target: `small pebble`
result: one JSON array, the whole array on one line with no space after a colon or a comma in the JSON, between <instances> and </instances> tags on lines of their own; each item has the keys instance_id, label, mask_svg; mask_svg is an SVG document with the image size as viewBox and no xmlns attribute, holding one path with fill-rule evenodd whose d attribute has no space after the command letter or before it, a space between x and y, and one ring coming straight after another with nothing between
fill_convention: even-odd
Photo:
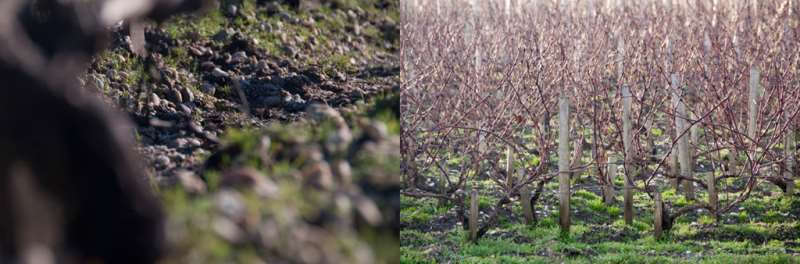
<instances>
[{"instance_id":1,"label":"small pebble","mask_svg":"<svg viewBox=\"0 0 800 264\"><path fill-rule=\"evenodd\" d=\"M166 93L167 99L176 104L180 104L183 102L183 98L181 94L177 89L172 88L167 90L167 95Z\"/></svg>"},{"instance_id":2,"label":"small pebble","mask_svg":"<svg viewBox=\"0 0 800 264\"><path fill-rule=\"evenodd\" d=\"M203 83L201 87L201 90L205 93L213 96L215 94L216 90L215 86L211 84L207 83Z\"/></svg>"},{"instance_id":3,"label":"small pebble","mask_svg":"<svg viewBox=\"0 0 800 264\"><path fill-rule=\"evenodd\" d=\"M212 76L219 78L225 78L229 77L229 75L228 73L224 71L219 68L214 68L214 70L212 72Z\"/></svg>"},{"instance_id":4,"label":"small pebble","mask_svg":"<svg viewBox=\"0 0 800 264\"><path fill-rule=\"evenodd\" d=\"M152 93L151 96L150 100L150 104L154 107L162 105L161 104L161 99L154 93Z\"/></svg>"},{"instance_id":5,"label":"small pebble","mask_svg":"<svg viewBox=\"0 0 800 264\"><path fill-rule=\"evenodd\" d=\"M181 96L182 94L183 101L189 103L194 102L195 98L193 92L188 88L183 88L181 91Z\"/></svg>"},{"instance_id":6,"label":"small pebble","mask_svg":"<svg viewBox=\"0 0 800 264\"><path fill-rule=\"evenodd\" d=\"M198 177L193 172L186 170L179 170L176 174L182 187L189 193L198 194L204 193L208 190L205 182Z\"/></svg>"}]
</instances>

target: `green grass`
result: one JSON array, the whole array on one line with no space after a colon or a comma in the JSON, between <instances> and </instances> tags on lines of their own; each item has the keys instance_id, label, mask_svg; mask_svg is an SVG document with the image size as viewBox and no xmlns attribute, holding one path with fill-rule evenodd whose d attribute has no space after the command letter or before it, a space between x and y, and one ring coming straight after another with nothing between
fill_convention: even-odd
<instances>
[{"instance_id":1,"label":"green grass","mask_svg":"<svg viewBox=\"0 0 800 264\"><path fill-rule=\"evenodd\" d=\"M592 243L583 243L571 238L561 237L558 227L529 227L522 225L514 225L507 231L511 237L489 235L476 243L466 241L461 231L453 230L447 232L432 234L404 230L401 235L402 245L403 263L459 262L463 263L525 263L525 259L547 263L559 260L568 263L742 263L799 263L797 258L785 253L783 243L779 241L757 244L747 241L721 241L717 240L699 241L681 241L670 239L655 240L652 236L645 236L636 240L623 242L611 241ZM590 232L594 226L583 226L584 232ZM443 245L453 245L449 248L443 248Z\"/></svg>"},{"instance_id":2,"label":"green grass","mask_svg":"<svg viewBox=\"0 0 800 264\"><path fill-rule=\"evenodd\" d=\"M672 229L658 240L653 237L652 228L652 201L644 194L636 194L635 207L639 209L632 226L627 226L621 218L621 211L618 205L606 206L597 194L584 190L576 190L571 198L572 208L578 212L573 214L571 232L565 235L559 231L557 211L550 211L545 215L540 215L540 221L532 226L522 225L520 205L514 204L513 217L504 216L506 222L493 228L477 243L466 241L466 232L457 226L449 230L402 237L402 263L549 263L557 262L576 263L800 263L800 220L797 216L798 198L778 196L767 196L757 193L749 200L741 204L741 210L724 215L720 218L734 223L715 222L706 212L680 217ZM421 204L419 199L405 198L401 200L405 210L412 210L419 206L435 206L433 199ZM692 203L671 190L666 190L663 197L671 202ZM492 206L496 198L482 196L481 206ZM447 215L437 210L427 210L427 216L433 218ZM548 183L547 188L556 189L556 185ZM698 199L707 199L701 195Z\"/></svg>"},{"instance_id":3,"label":"green grass","mask_svg":"<svg viewBox=\"0 0 800 264\"><path fill-rule=\"evenodd\" d=\"M400 213L401 221L413 224L425 224L430 222L433 218L446 212L447 208L441 208L437 207L437 201L430 199L412 199L405 196L401 196L401 211ZM414 204L411 206L408 204Z\"/></svg>"}]
</instances>

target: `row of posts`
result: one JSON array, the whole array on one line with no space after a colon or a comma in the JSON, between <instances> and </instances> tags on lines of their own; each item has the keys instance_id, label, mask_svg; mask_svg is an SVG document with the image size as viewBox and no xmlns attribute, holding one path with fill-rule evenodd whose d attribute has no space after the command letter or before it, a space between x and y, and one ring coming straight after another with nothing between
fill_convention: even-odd
<instances>
[{"instance_id":1,"label":"row of posts","mask_svg":"<svg viewBox=\"0 0 800 264\"><path fill-rule=\"evenodd\" d=\"M677 74L671 74L671 86L673 93L673 104L675 108L675 137L677 137L677 155L670 153L670 175L679 175L684 178L683 183L684 195L689 199L695 199L693 182L685 179L692 179L695 162L692 157L695 151L689 146L690 139L695 145L699 142L697 126L688 122L697 115L687 115L686 100L680 91L682 90ZM570 128L569 124L570 108L567 96L561 96L559 100L558 162L559 176L559 222L562 232L569 232L571 223L570 216L570 177L572 173L570 167L569 138ZM621 92L622 100L623 139L625 172L623 195L624 220L627 225L631 225L634 219L633 198L635 175L640 172L632 163L634 155L632 144L632 126L631 119L632 95L628 86L622 86ZM757 138L757 107L759 88L759 71L753 68L750 75L748 105L748 136L752 139ZM786 195L791 195L793 190L793 178L795 159L794 154L796 147L794 126L790 125L786 130L784 141L784 149L786 157L786 169L783 175L787 181ZM617 159L609 154L605 183L603 187L604 201L607 205L613 204L614 198L613 178L617 173ZM654 233L657 238L662 234L664 206L660 191L655 191L654 196ZM470 222L470 237L476 240L478 214L477 189L471 190ZM526 223L531 224L533 220L533 209L530 203L530 188L526 185L519 191ZM714 173L708 173L707 183L708 189L708 203L716 212L718 201L718 196L716 188L716 179ZM507 151L507 161L506 168L509 179L513 177L513 149L509 147ZM727 173L733 173L737 162L736 153L732 151ZM679 188L677 179L673 179L672 184L675 189ZM788 121L792 115L786 110L784 118ZM579 152L576 158L581 157Z\"/></svg>"}]
</instances>

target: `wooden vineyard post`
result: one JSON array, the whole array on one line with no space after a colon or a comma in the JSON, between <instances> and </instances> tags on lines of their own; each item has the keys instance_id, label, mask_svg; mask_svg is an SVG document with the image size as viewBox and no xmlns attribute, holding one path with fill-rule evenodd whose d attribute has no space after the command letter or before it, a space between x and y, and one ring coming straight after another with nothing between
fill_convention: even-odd
<instances>
[{"instance_id":1,"label":"wooden vineyard post","mask_svg":"<svg viewBox=\"0 0 800 264\"><path fill-rule=\"evenodd\" d=\"M438 179L438 180L437 184L439 193L444 197L448 196L447 195L447 184L448 180L447 177L450 177L446 174L442 174ZM446 207L449 200L441 198L438 202L438 207ZM446 167L446 159L444 159L440 161L442 167ZM448 158L449 160L449 155Z\"/></svg>"},{"instance_id":2,"label":"wooden vineyard post","mask_svg":"<svg viewBox=\"0 0 800 264\"><path fill-rule=\"evenodd\" d=\"M525 183L520 189L520 202L522 205L523 213L526 224L530 225L534 223L533 209L531 203L531 198L529 185ZM524 170L519 170L520 179L524 179Z\"/></svg>"},{"instance_id":3,"label":"wooden vineyard post","mask_svg":"<svg viewBox=\"0 0 800 264\"><path fill-rule=\"evenodd\" d=\"M617 77L618 83L621 87L622 98L623 102L623 143L624 151L623 158L625 176L624 181L623 198L624 216L626 224L631 224L633 217L631 183L632 177L630 177L630 161L632 156L631 141L631 131L632 127L631 120L631 102L632 100L629 87L623 85L624 61L625 52L623 38L618 38L617 49ZM614 168L613 172L616 172L616 165L615 163Z\"/></svg>"},{"instance_id":4,"label":"wooden vineyard post","mask_svg":"<svg viewBox=\"0 0 800 264\"><path fill-rule=\"evenodd\" d=\"M758 96L760 73L756 68L751 68L750 72L749 91L748 104L749 108L748 117L748 137L754 140L752 144L758 144L755 141L757 129L757 110Z\"/></svg>"},{"instance_id":5,"label":"wooden vineyard post","mask_svg":"<svg viewBox=\"0 0 800 264\"><path fill-rule=\"evenodd\" d=\"M607 171L607 175L606 184L604 187L604 200L605 204L610 206L614 203L615 193L614 188L613 181L616 176L617 172L616 156L609 154L608 158Z\"/></svg>"},{"instance_id":6,"label":"wooden vineyard post","mask_svg":"<svg viewBox=\"0 0 800 264\"><path fill-rule=\"evenodd\" d=\"M663 230L663 203L662 203L660 191L656 191L654 194L654 236L657 240L661 237Z\"/></svg>"},{"instance_id":7,"label":"wooden vineyard post","mask_svg":"<svg viewBox=\"0 0 800 264\"><path fill-rule=\"evenodd\" d=\"M464 43L468 46L476 46L480 42L479 37L480 30L478 26L477 18L481 15L480 1L476 0L470 0L469 3L468 8L465 8L465 13L467 17L467 20L463 29ZM479 48L475 48L473 55L473 74L476 78L480 75L481 63L482 60L480 50Z\"/></svg>"},{"instance_id":8,"label":"wooden vineyard post","mask_svg":"<svg viewBox=\"0 0 800 264\"><path fill-rule=\"evenodd\" d=\"M708 173L707 183L708 189L708 201L713 215L715 220L717 220L717 214L718 194L716 188L716 179L715 175L716 171L711 171L713 172ZM711 55L711 42L709 37L707 33L704 33L703 40L704 51L707 55ZM703 64L704 70L708 70L709 63L707 58ZM700 146L694 133L693 138L696 147Z\"/></svg>"},{"instance_id":9,"label":"wooden vineyard post","mask_svg":"<svg viewBox=\"0 0 800 264\"><path fill-rule=\"evenodd\" d=\"M131 49L133 53L141 57L147 57L147 53L145 35L145 23L137 20L129 21L129 33L131 42Z\"/></svg>"},{"instance_id":10,"label":"wooden vineyard post","mask_svg":"<svg viewBox=\"0 0 800 264\"><path fill-rule=\"evenodd\" d=\"M676 176L681 174L680 173L679 161L678 156L679 158L678 151L680 150L674 150L669 155L670 175ZM670 180L670 183L671 187L677 191L679 190L679 182L678 178L674 178Z\"/></svg>"},{"instance_id":11,"label":"wooden vineyard post","mask_svg":"<svg viewBox=\"0 0 800 264\"><path fill-rule=\"evenodd\" d=\"M716 171L711 171L708 174L706 185L707 183L708 197L708 202L711 208L711 210L715 220L717 219L717 214L718 194L716 188L716 179L715 175ZM693 128L695 133L692 134L692 139L695 143L695 148L699 147L698 137L696 134L696 130L697 129ZM693 169L696 162L695 160L693 163Z\"/></svg>"},{"instance_id":12,"label":"wooden vineyard post","mask_svg":"<svg viewBox=\"0 0 800 264\"><path fill-rule=\"evenodd\" d=\"M748 106L748 123L747 132L748 137L752 140L750 145L753 152L756 152L758 148L757 131L757 124L758 98L759 86L760 74L759 70L754 67L750 69L749 89ZM755 165L753 164L747 164L750 165Z\"/></svg>"},{"instance_id":13,"label":"wooden vineyard post","mask_svg":"<svg viewBox=\"0 0 800 264\"><path fill-rule=\"evenodd\" d=\"M784 194L785 196L790 197L793 195L794 183L795 158L796 147L795 136L795 128L794 123L791 119L791 115L788 111L784 111L785 118L789 125L788 124L787 130L785 136L785 140L784 147L786 158L786 169L784 172L784 178L787 184L786 190Z\"/></svg>"},{"instance_id":14,"label":"wooden vineyard post","mask_svg":"<svg viewBox=\"0 0 800 264\"><path fill-rule=\"evenodd\" d=\"M525 184L520 187L519 191L520 195L520 202L522 206L523 210L523 214L526 224L533 224L533 213L530 202L530 190L527 184ZM514 161L514 152L513 148L509 146L507 150L507 161L506 168L508 177L511 178L515 177L514 174L513 159ZM518 181L524 181L524 171L521 167L518 171ZM515 184L513 182L509 182L509 188Z\"/></svg>"},{"instance_id":15,"label":"wooden vineyard post","mask_svg":"<svg viewBox=\"0 0 800 264\"><path fill-rule=\"evenodd\" d=\"M677 74L672 74L673 97L672 99L675 106L675 115L676 137L678 137L678 158L680 165L680 176L687 178L691 178L691 168L689 148L689 136L684 133L687 127L686 120L686 110L685 105L681 97ZM694 199L693 193L685 193L686 199ZM694 184L687 180L683 180L683 182L689 182L684 184ZM685 188L685 190L689 190L689 188Z\"/></svg>"},{"instance_id":16,"label":"wooden vineyard post","mask_svg":"<svg viewBox=\"0 0 800 264\"><path fill-rule=\"evenodd\" d=\"M479 214L478 209L478 193L477 188L473 187L470 194L470 200L469 223L469 237L471 241L477 241L477 234L478 218Z\"/></svg>"},{"instance_id":17,"label":"wooden vineyard post","mask_svg":"<svg viewBox=\"0 0 800 264\"><path fill-rule=\"evenodd\" d=\"M678 148L670 153L670 164L671 162L670 174L674 176L680 175L680 171L679 167L681 154L680 153L680 140L679 138L681 130L677 115L674 120L676 129L675 129L673 141L677 140L678 144ZM670 72L673 70L672 65L673 58L672 49L672 39L668 36L666 40L666 50L667 56L666 63L666 67ZM676 73L671 75L671 76L669 89L673 91L673 105L676 104L678 99L676 94L678 91L679 85ZM677 176L670 181L672 187L677 194L679 191L679 185L681 181Z\"/></svg>"},{"instance_id":18,"label":"wooden vineyard post","mask_svg":"<svg viewBox=\"0 0 800 264\"><path fill-rule=\"evenodd\" d=\"M623 121L623 143L625 154L625 173L624 196L624 215L625 223L629 225L633 223L634 212L633 211L633 190L632 182L634 179L635 169L632 164L633 159L632 138L631 108L632 100L632 96L628 87L624 85L622 89L623 109L623 113L622 117Z\"/></svg>"},{"instance_id":19,"label":"wooden vineyard post","mask_svg":"<svg viewBox=\"0 0 800 264\"><path fill-rule=\"evenodd\" d=\"M692 144L687 144L688 149L686 158L689 169L686 175L689 178L694 178L694 169L696 166L696 161L694 157L698 145L699 135L698 129L696 125L692 125L689 129L689 141ZM685 194L688 199L694 199L695 195L694 182L686 180L688 181L684 181ZM684 113L687 117L690 116L695 116L692 114L684 111ZM690 125L685 119L684 121L684 126ZM686 107L684 102L684 110Z\"/></svg>"},{"instance_id":20,"label":"wooden vineyard post","mask_svg":"<svg viewBox=\"0 0 800 264\"><path fill-rule=\"evenodd\" d=\"M567 96L561 95L559 102L559 119L558 150L559 162L558 160L559 170L559 183L560 219L559 221L562 233L568 233L570 226L570 175L569 168L570 164L569 155L569 102Z\"/></svg>"},{"instance_id":21,"label":"wooden vineyard post","mask_svg":"<svg viewBox=\"0 0 800 264\"><path fill-rule=\"evenodd\" d=\"M508 189L512 188L515 183L514 180L516 176L514 175L513 170L514 151L512 147L508 145L506 152L506 184Z\"/></svg>"}]
</instances>

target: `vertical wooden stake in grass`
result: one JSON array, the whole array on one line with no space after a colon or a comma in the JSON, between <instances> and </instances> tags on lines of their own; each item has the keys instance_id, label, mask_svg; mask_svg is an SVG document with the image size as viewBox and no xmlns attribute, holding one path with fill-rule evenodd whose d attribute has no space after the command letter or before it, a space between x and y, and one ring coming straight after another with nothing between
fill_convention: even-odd
<instances>
[{"instance_id":1,"label":"vertical wooden stake in grass","mask_svg":"<svg viewBox=\"0 0 800 264\"><path fill-rule=\"evenodd\" d=\"M691 144L687 144L688 148L687 156L689 169L685 177L694 178L694 169L696 166L696 161L694 157L696 147L698 144L699 136L698 127L693 125L689 128L690 140ZM694 182L690 181L684 181L684 185L686 197L690 199L695 199ZM688 122L684 121L684 126L688 126ZM695 117L692 113L690 116ZM685 104L684 107L685 110Z\"/></svg>"},{"instance_id":2,"label":"vertical wooden stake in grass","mask_svg":"<svg viewBox=\"0 0 800 264\"><path fill-rule=\"evenodd\" d=\"M707 181L708 191L708 202L712 209L715 221L717 218L717 213L716 213L718 201L718 195L716 187L716 170L712 170L712 171L708 173ZM697 140L695 135L692 136L695 141L696 146L698 146Z\"/></svg>"},{"instance_id":3,"label":"vertical wooden stake in grass","mask_svg":"<svg viewBox=\"0 0 800 264\"><path fill-rule=\"evenodd\" d=\"M634 214L633 209L633 188L632 183L635 177L634 176L636 168L635 169L632 163L633 159L632 136L631 110L632 96L628 87L624 85L622 89L623 109L623 113L622 117L623 121L623 143L625 154L625 173L624 196L624 218L626 224L631 225L633 221Z\"/></svg>"},{"instance_id":4,"label":"vertical wooden stake in grass","mask_svg":"<svg viewBox=\"0 0 800 264\"><path fill-rule=\"evenodd\" d=\"M478 193L477 188L473 187L473 188L470 194L469 229L469 236L470 240L475 241L477 240L477 236L478 216L479 215L478 208Z\"/></svg>"},{"instance_id":5,"label":"vertical wooden stake in grass","mask_svg":"<svg viewBox=\"0 0 800 264\"><path fill-rule=\"evenodd\" d=\"M561 232L569 232L570 224L570 176L569 167L570 163L569 150L569 103L568 99L565 95L561 95L559 103L559 132L558 136L559 180L560 220Z\"/></svg>"},{"instance_id":6,"label":"vertical wooden stake in grass","mask_svg":"<svg viewBox=\"0 0 800 264\"><path fill-rule=\"evenodd\" d=\"M757 148L758 140L756 139L757 127L757 109L758 97L760 74L758 70L754 67L750 69L749 91L748 104L748 128L747 134L753 141L751 142L752 150L755 152Z\"/></svg>"},{"instance_id":7,"label":"vertical wooden stake in grass","mask_svg":"<svg viewBox=\"0 0 800 264\"><path fill-rule=\"evenodd\" d=\"M520 189L520 202L522 206L525 223L529 225L533 224L534 217L533 214L533 209L530 200L531 198L529 185L525 183ZM520 179L524 179L524 170L520 169L519 171Z\"/></svg>"},{"instance_id":8,"label":"vertical wooden stake in grass","mask_svg":"<svg viewBox=\"0 0 800 264\"><path fill-rule=\"evenodd\" d=\"M615 195L613 181L616 176L617 172L616 156L609 154L608 157L606 186L605 184L604 189L604 200L605 204L610 206L614 203L614 199Z\"/></svg>"},{"instance_id":9,"label":"vertical wooden stake in grass","mask_svg":"<svg viewBox=\"0 0 800 264\"><path fill-rule=\"evenodd\" d=\"M515 184L514 180L516 176L515 176L513 172L514 167L513 169L514 152L512 147L508 145L506 153L506 184L509 189Z\"/></svg>"},{"instance_id":10,"label":"vertical wooden stake in grass","mask_svg":"<svg viewBox=\"0 0 800 264\"><path fill-rule=\"evenodd\" d=\"M679 81L676 73L671 75L673 90L673 102L675 105L675 113L676 135L678 138L678 157L680 165L680 176L690 178L691 176L691 166L689 148L689 135L683 134L687 128L686 119L686 108L680 94L681 92ZM693 199L693 193L685 193L685 196L689 199ZM693 183L687 180L683 180L685 186Z\"/></svg>"},{"instance_id":11,"label":"vertical wooden stake in grass","mask_svg":"<svg viewBox=\"0 0 800 264\"><path fill-rule=\"evenodd\" d=\"M675 176L680 175L680 171L678 155L678 150L673 150L669 155L670 175L671 175ZM679 187L679 180L676 178L672 178L670 182L671 187L677 191Z\"/></svg>"},{"instance_id":12,"label":"vertical wooden stake in grass","mask_svg":"<svg viewBox=\"0 0 800 264\"><path fill-rule=\"evenodd\" d=\"M677 148L676 165L680 165L681 162L684 155L682 152L683 150L682 141L686 137L682 136L683 130L683 120L680 116L679 111L680 106L682 105L681 100L678 79L676 74L671 74L671 81L672 101L675 111L674 119L675 129L675 138L673 141L677 143ZM676 179L675 188L677 194L679 192L678 183L676 183L681 181Z\"/></svg>"},{"instance_id":13,"label":"vertical wooden stake in grass","mask_svg":"<svg viewBox=\"0 0 800 264\"><path fill-rule=\"evenodd\" d=\"M663 229L663 204L661 199L661 195L659 191L656 191L654 194L654 231L654 237L657 239L661 237Z\"/></svg>"},{"instance_id":14,"label":"vertical wooden stake in grass","mask_svg":"<svg viewBox=\"0 0 800 264\"><path fill-rule=\"evenodd\" d=\"M751 68L750 72L749 91L748 103L749 107L748 118L748 135L751 139L755 140L756 135L757 123L757 110L758 96L760 73L756 68Z\"/></svg>"},{"instance_id":15,"label":"vertical wooden stake in grass","mask_svg":"<svg viewBox=\"0 0 800 264\"><path fill-rule=\"evenodd\" d=\"M439 190L438 190L440 194L444 197L448 196L447 195L447 179L448 175L447 174L443 174L438 179L437 185ZM446 207L449 200L441 198L438 202L438 207ZM447 166L446 160L449 160L449 154L446 159L441 160L441 164L442 168Z\"/></svg>"},{"instance_id":16,"label":"vertical wooden stake in grass","mask_svg":"<svg viewBox=\"0 0 800 264\"><path fill-rule=\"evenodd\" d=\"M786 168L784 177L786 181L787 185L784 195L788 197L793 195L794 183L795 154L796 149L795 134L795 128L794 123L791 119L791 114L787 111L785 111L785 119L789 124L785 136L784 148L786 157Z\"/></svg>"},{"instance_id":17,"label":"vertical wooden stake in grass","mask_svg":"<svg viewBox=\"0 0 800 264\"><path fill-rule=\"evenodd\" d=\"M530 193L530 189L528 185L526 185L521 188L520 193L520 201L522 205L524 218L525 219L525 223L529 225L533 224L534 220L533 213L533 208L532 208L530 199L531 199Z\"/></svg>"}]
</instances>

